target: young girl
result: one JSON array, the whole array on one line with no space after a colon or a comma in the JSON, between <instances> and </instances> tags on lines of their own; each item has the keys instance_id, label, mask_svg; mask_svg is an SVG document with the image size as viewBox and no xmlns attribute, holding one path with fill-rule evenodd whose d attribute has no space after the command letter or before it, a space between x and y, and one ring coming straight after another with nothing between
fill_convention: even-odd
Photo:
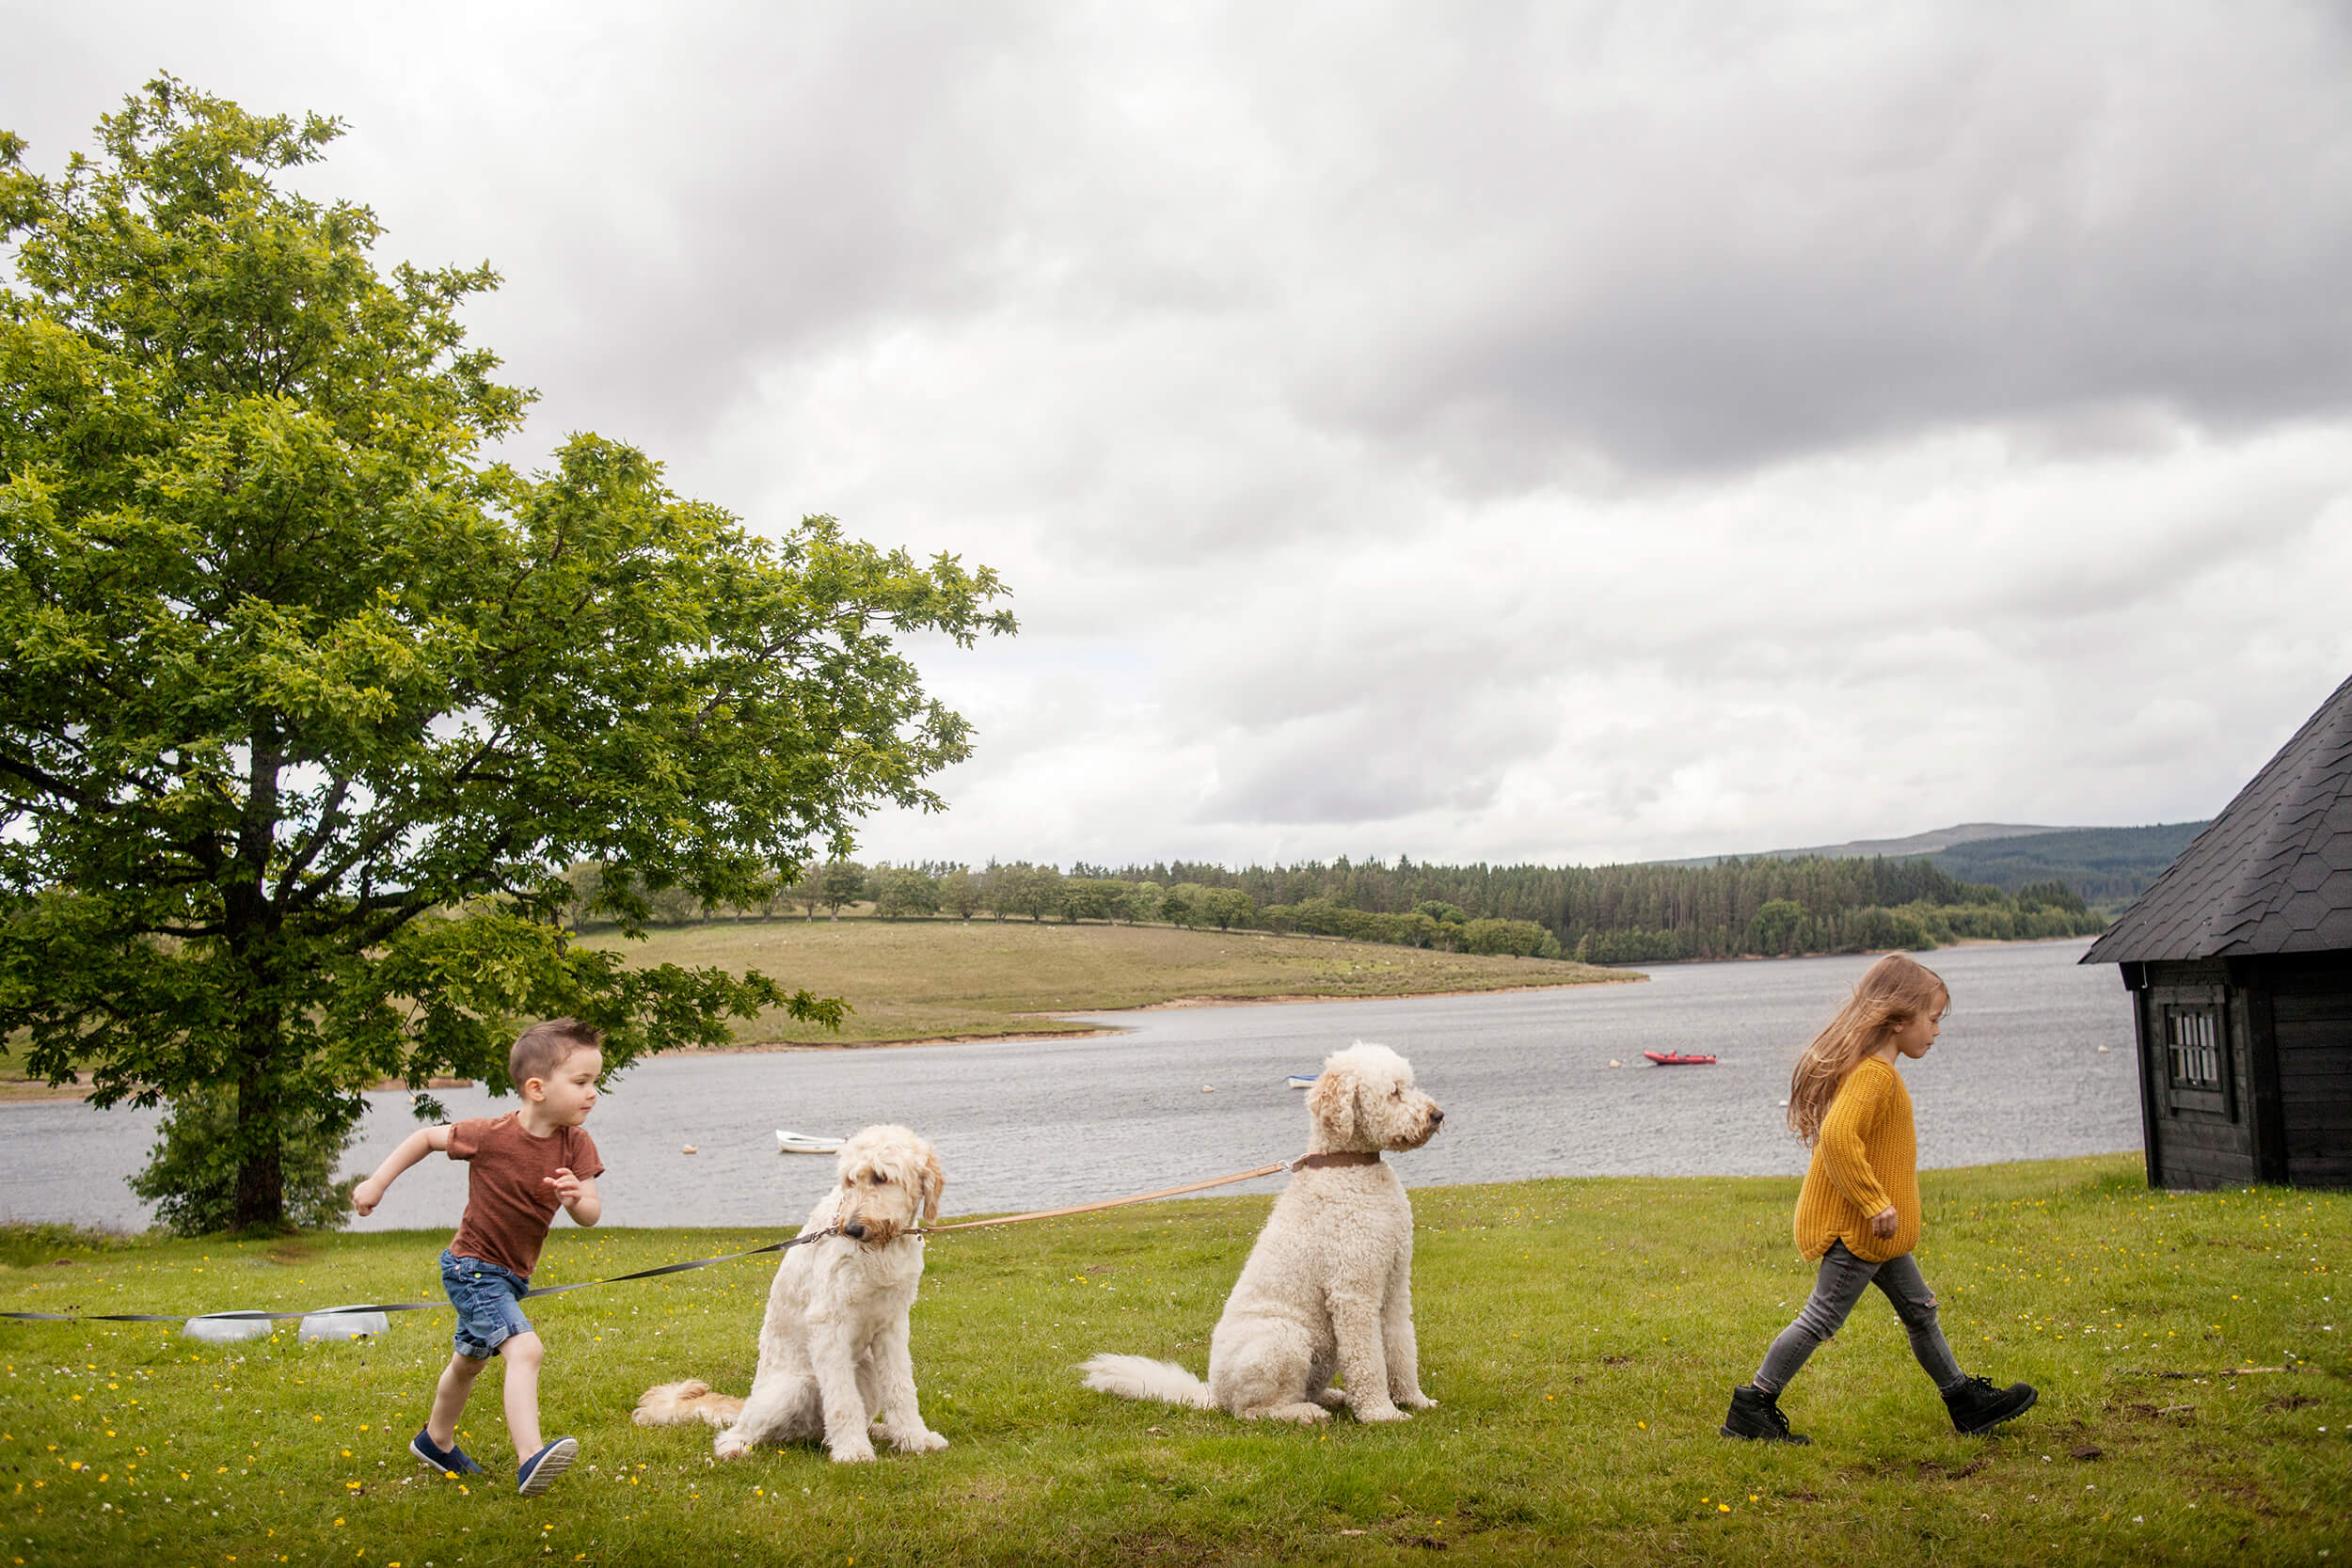
<instances>
[{"instance_id":1,"label":"young girl","mask_svg":"<svg viewBox=\"0 0 2352 1568\"><path fill-rule=\"evenodd\" d=\"M1938 975L1905 956L1890 955L1872 966L1835 1018L1802 1054L1791 1076L1789 1127L1814 1149L1793 1222L1802 1256L1821 1260L1816 1287L1795 1321L1777 1337L1751 1384L1734 1390L1724 1435L1804 1444L1777 1406L1777 1396L1819 1345L1835 1335L1872 1282L1885 1293L1909 1334L1913 1354L1942 1393L1958 1432L1984 1433L2032 1406L2037 1390L2022 1382L2004 1390L1961 1370L1938 1325L1935 1301L1911 1255L1922 1225L1912 1107L1895 1062L1924 1057L1939 1034L1949 993Z\"/></svg>"}]
</instances>

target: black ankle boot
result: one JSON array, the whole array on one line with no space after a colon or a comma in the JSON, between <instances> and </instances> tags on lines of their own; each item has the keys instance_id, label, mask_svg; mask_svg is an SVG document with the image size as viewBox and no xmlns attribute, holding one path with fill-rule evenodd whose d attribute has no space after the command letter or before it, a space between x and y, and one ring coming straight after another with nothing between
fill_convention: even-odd
<instances>
[{"instance_id":1,"label":"black ankle boot","mask_svg":"<svg viewBox=\"0 0 2352 1568\"><path fill-rule=\"evenodd\" d=\"M1776 1397L1751 1385L1734 1388L1728 1416L1720 1430L1723 1435L1747 1440L1759 1440L1804 1445L1809 1443L1809 1438L1791 1433L1788 1418L1777 1407Z\"/></svg>"},{"instance_id":2,"label":"black ankle boot","mask_svg":"<svg viewBox=\"0 0 2352 1568\"><path fill-rule=\"evenodd\" d=\"M1983 1433L2029 1409L2038 1400L2038 1392L2030 1386L2020 1382L2001 1390L1984 1377L1970 1377L1943 1395L1956 1430L1963 1434Z\"/></svg>"}]
</instances>

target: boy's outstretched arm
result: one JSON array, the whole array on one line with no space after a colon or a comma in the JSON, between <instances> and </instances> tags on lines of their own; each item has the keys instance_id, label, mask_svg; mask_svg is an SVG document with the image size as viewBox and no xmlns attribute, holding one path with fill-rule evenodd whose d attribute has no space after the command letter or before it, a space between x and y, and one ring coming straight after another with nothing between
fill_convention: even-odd
<instances>
[{"instance_id":1,"label":"boy's outstretched arm","mask_svg":"<svg viewBox=\"0 0 2352 1568\"><path fill-rule=\"evenodd\" d=\"M356 1187L352 1196L353 1206L361 1216L370 1214L395 1178L433 1151L446 1152L450 1146L452 1127L445 1123L418 1130L405 1138L373 1173Z\"/></svg>"},{"instance_id":2,"label":"boy's outstretched arm","mask_svg":"<svg viewBox=\"0 0 2352 1568\"><path fill-rule=\"evenodd\" d=\"M596 1191L593 1178L579 1178L568 1167L560 1168L556 1176L543 1179L545 1184L553 1188L558 1201L580 1227L593 1227L599 1221L601 1211L600 1197Z\"/></svg>"}]
</instances>

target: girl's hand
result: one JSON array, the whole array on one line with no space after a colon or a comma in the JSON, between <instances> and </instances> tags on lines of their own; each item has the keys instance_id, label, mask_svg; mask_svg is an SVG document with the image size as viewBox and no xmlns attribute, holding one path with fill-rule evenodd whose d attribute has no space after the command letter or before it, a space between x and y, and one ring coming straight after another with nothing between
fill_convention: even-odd
<instances>
[{"instance_id":1,"label":"girl's hand","mask_svg":"<svg viewBox=\"0 0 2352 1568\"><path fill-rule=\"evenodd\" d=\"M372 1177L362 1180L354 1190L352 1196L353 1206L358 1214L366 1216L372 1213L373 1208L380 1202L383 1196L383 1185Z\"/></svg>"},{"instance_id":2,"label":"girl's hand","mask_svg":"<svg viewBox=\"0 0 2352 1568\"><path fill-rule=\"evenodd\" d=\"M1892 1204L1870 1218L1869 1224L1873 1235L1882 1239L1891 1238L1896 1232L1899 1219L1897 1209Z\"/></svg>"}]
</instances>

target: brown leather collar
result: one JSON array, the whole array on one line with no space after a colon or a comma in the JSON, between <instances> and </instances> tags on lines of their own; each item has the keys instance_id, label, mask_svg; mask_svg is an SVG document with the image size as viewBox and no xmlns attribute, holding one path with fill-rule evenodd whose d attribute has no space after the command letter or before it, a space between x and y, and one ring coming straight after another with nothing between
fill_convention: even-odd
<instances>
[{"instance_id":1,"label":"brown leather collar","mask_svg":"<svg viewBox=\"0 0 2352 1568\"><path fill-rule=\"evenodd\" d=\"M1324 1168L1335 1166L1359 1166L1381 1164L1381 1155L1377 1152L1357 1151L1329 1151L1305 1155L1293 1162L1293 1170Z\"/></svg>"}]
</instances>

